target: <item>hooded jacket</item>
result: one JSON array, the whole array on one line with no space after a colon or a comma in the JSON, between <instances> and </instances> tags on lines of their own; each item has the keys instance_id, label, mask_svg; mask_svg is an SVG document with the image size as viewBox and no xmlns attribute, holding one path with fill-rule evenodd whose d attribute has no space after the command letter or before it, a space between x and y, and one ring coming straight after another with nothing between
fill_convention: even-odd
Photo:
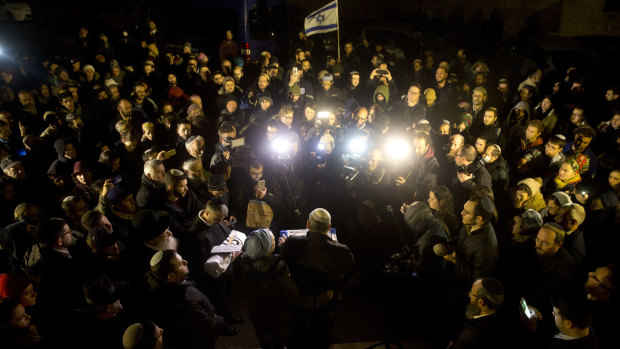
<instances>
[{"instance_id":1,"label":"hooded jacket","mask_svg":"<svg viewBox=\"0 0 620 349\"><path fill-rule=\"evenodd\" d=\"M432 251L435 244L446 242L448 238L445 228L436 220L430 208L427 204L418 201L407 207L404 218L406 226L413 231L418 237L412 251L414 267L419 274L428 274L438 270L443 260Z\"/></svg>"},{"instance_id":2,"label":"hooded jacket","mask_svg":"<svg viewBox=\"0 0 620 349\"><path fill-rule=\"evenodd\" d=\"M517 183L519 184L523 184L527 186L530 190L532 194L530 198L525 201L521 207L525 210L529 209L533 209L539 211L546 207L545 201L540 191L542 184L540 178L536 179L532 178L527 178Z\"/></svg>"},{"instance_id":3,"label":"hooded jacket","mask_svg":"<svg viewBox=\"0 0 620 349\"><path fill-rule=\"evenodd\" d=\"M376 88L373 94L373 103L381 105L384 109L384 111L389 103L390 95L389 87L382 84L381 84L376 87ZM383 102L381 102L377 100L377 96L380 92L385 98Z\"/></svg>"},{"instance_id":4,"label":"hooded jacket","mask_svg":"<svg viewBox=\"0 0 620 349\"><path fill-rule=\"evenodd\" d=\"M515 139L517 139L523 135L527 127L527 125L530 119L530 111L529 104L523 101L519 101L510 111L506 122L503 128L506 132L506 136L507 144L511 144ZM520 120L515 120L515 109L525 109L525 116Z\"/></svg>"}]
</instances>

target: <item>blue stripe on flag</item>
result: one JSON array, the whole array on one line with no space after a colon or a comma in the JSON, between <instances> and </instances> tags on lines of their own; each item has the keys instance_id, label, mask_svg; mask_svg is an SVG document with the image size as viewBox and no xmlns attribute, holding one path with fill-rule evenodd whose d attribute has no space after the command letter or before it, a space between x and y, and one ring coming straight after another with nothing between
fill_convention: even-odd
<instances>
[{"instance_id":1,"label":"blue stripe on flag","mask_svg":"<svg viewBox=\"0 0 620 349\"><path fill-rule=\"evenodd\" d=\"M306 33L309 33L313 31L320 30L328 29L337 28L337 24L332 24L330 25L320 26L316 26L311 28L307 30L306 29Z\"/></svg>"}]
</instances>

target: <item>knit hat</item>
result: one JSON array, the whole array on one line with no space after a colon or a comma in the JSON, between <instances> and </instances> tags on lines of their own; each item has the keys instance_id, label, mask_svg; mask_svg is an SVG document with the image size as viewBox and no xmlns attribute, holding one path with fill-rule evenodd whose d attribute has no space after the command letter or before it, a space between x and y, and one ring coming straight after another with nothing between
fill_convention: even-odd
<instances>
[{"instance_id":1,"label":"knit hat","mask_svg":"<svg viewBox=\"0 0 620 349\"><path fill-rule=\"evenodd\" d=\"M227 186L226 185L226 180L223 176L217 175L213 175L209 177L208 182L208 190L219 191L225 190Z\"/></svg>"},{"instance_id":2,"label":"knit hat","mask_svg":"<svg viewBox=\"0 0 620 349\"><path fill-rule=\"evenodd\" d=\"M189 114L195 112L199 112L200 110L200 106L196 104L192 104L188 107L187 112Z\"/></svg>"},{"instance_id":3,"label":"knit hat","mask_svg":"<svg viewBox=\"0 0 620 349\"><path fill-rule=\"evenodd\" d=\"M578 225L581 225L584 221L586 217L586 213L584 208L583 206L579 204L574 203L566 206L569 208L569 212L566 213L569 214L571 218L572 219L576 221Z\"/></svg>"},{"instance_id":4,"label":"knit hat","mask_svg":"<svg viewBox=\"0 0 620 349\"><path fill-rule=\"evenodd\" d=\"M238 105L239 103L236 97L232 94L231 94L227 96L225 100L225 104L226 104L231 101L234 101Z\"/></svg>"},{"instance_id":5,"label":"knit hat","mask_svg":"<svg viewBox=\"0 0 620 349\"><path fill-rule=\"evenodd\" d=\"M18 160L12 156L9 155L0 161L0 167L3 171L6 170L7 170L19 164L21 164L21 161Z\"/></svg>"},{"instance_id":6,"label":"knit hat","mask_svg":"<svg viewBox=\"0 0 620 349\"><path fill-rule=\"evenodd\" d=\"M120 68L120 64L119 64L118 60L114 59L112 59L109 64L110 68Z\"/></svg>"},{"instance_id":7,"label":"knit hat","mask_svg":"<svg viewBox=\"0 0 620 349\"><path fill-rule=\"evenodd\" d=\"M124 333L122 340L124 349L150 349L154 348L157 341L157 327L151 320L146 319L138 323L135 323L129 326Z\"/></svg>"},{"instance_id":8,"label":"knit hat","mask_svg":"<svg viewBox=\"0 0 620 349\"><path fill-rule=\"evenodd\" d=\"M323 74L321 78L322 81L333 81L333 79L334 79L332 74L330 73L325 73L327 74Z\"/></svg>"},{"instance_id":9,"label":"knit hat","mask_svg":"<svg viewBox=\"0 0 620 349\"><path fill-rule=\"evenodd\" d=\"M263 93L259 94L258 99L259 103L263 101L264 100L269 101L273 106L273 100L268 92L267 93Z\"/></svg>"},{"instance_id":10,"label":"knit hat","mask_svg":"<svg viewBox=\"0 0 620 349\"><path fill-rule=\"evenodd\" d=\"M254 260L263 257L267 255L271 249L272 245L272 234L269 230L265 229L258 229L250 233L245 241L244 245L244 249L247 256Z\"/></svg>"},{"instance_id":11,"label":"knit hat","mask_svg":"<svg viewBox=\"0 0 620 349\"><path fill-rule=\"evenodd\" d=\"M537 211L533 209L526 209L521 215L522 223L527 231L534 230L538 230L542 226L543 222L541 215Z\"/></svg>"},{"instance_id":12,"label":"knit hat","mask_svg":"<svg viewBox=\"0 0 620 349\"><path fill-rule=\"evenodd\" d=\"M17 273L4 273L0 275L0 299L8 298L18 300L21 298L24 291L29 285L33 283L32 279L25 275Z\"/></svg>"},{"instance_id":13,"label":"knit hat","mask_svg":"<svg viewBox=\"0 0 620 349\"><path fill-rule=\"evenodd\" d=\"M590 158L581 153L577 153L567 157L565 161L566 162L570 164L570 165L576 173L581 174L588 171L590 163Z\"/></svg>"},{"instance_id":14,"label":"knit hat","mask_svg":"<svg viewBox=\"0 0 620 349\"><path fill-rule=\"evenodd\" d=\"M132 225L136 230L139 239L143 242L147 242L158 237L162 234L169 228L171 221L171 217L166 211L155 211L148 209L142 209L134 214L132 221Z\"/></svg>"},{"instance_id":15,"label":"knit hat","mask_svg":"<svg viewBox=\"0 0 620 349\"><path fill-rule=\"evenodd\" d=\"M542 185L540 178L535 179L533 178L527 178L518 182L517 185L522 184L523 184L530 188L530 190L533 197L536 193L538 193Z\"/></svg>"},{"instance_id":16,"label":"knit hat","mask_svg":"<svg viewBox=\"0 0 620 349\"><path fill-rule=\"evenodd\" d=\"M95 69L93 65L88 64L84 66L82 70L84 71L82 72L85 72L89 70L93 72L95 72Z\"/></svg>"},{"instance_id":17,"label":"knit hat","mask_svg":"<svg viewBox=\"0 0 620 349\"><path fill-rule=\"evenodd\" d=\"M229 76L225 76L223 79L223 84L224 84L228 81L232 81L234 83L235 81L233 77Z\"/></svg>"},{"instance_id":18,"label":"knit hat","mask_svg":"<svg viewBox=\"0 0 620 349\"><path fill-rule=\"evenodd\" d=\"M550 195L556 199L559 205L559 206L563 206L567 204L571 204L573 202L572 201L569 195L564 192L560 191L558 191Z\"/></svg>"},{"instance_id":19,"label":"knit hat","mask_svg":"<svg viewBox=\"0 0 620 349\"><path fill-rule=\"evenodd\" d=\"M424 93L425 98L429 98L436 99L436 93L434 89L430 88L429 88L425 90Z\"/></svg>"},{"instance_id":20,"label":"knit hat","mask_svg":"<svg viewBox=\"0 0 620 349\"><path fill-rule=\"evenodd\" d=\"M289 92L294 95L301 95L301 89L299 85L297 84L295 84L289 88Z\"/></svg>"}]
</instances>

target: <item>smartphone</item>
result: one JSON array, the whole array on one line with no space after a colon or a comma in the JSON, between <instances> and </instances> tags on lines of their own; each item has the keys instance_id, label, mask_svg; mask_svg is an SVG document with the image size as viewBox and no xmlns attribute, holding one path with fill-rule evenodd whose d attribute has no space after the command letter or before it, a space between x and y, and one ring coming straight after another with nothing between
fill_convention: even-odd
<instances>
[{"instance_id":1,"label":"smartphone","mask_svg":"<svg viewBox=\"0 0 620 349\"><path fill-rule=\"evenodd\" d=\"M245 145L245 138L238 138L236 139L232 139L231 142L231 147L234 148Z\"/></svg>"},{"instance_id":2,"label":"smartphone","mask_svg":"<svg viewBox=\"0 0 620 349\"><path fill-rule=\"evenodd\" d=\"M118 175L116 176L112 179L112 183L115 185L121 182L122 180L122 175Z\"/></svg>"},{"instance_id":3,"label":"smartphone","mask_svg":"<svg viewBox=\"0 0 620 349\"><path fill-rule=\"evenodd\" d=\"M520 301L521 306L525 315L526 315L528 319L535 318L535 313L531 310L529 308L524 298L522 297Z\"/></svg>"},{"instance_id":4,"label":"smartphone","mask_svg":"<svg viewBox=\"0 0 620 349\"><path fill-rule=\"evenodd\" d=\"M298 69L297 67L293 67L292 69L292 73L296 75L298 73Z\"/></svg>"},{"instance_id":5,"label":"smartphone","mask_svg":"<svg viewBox=\"0 0 620 349\"><path fill-rule=\"evenodd\" d=\"M259 180L258 183L258 188L261 190L265 190L266 186L265 188L265 180Z\"/></svg>"},{"instance_id":6,"label":"smartphone","mask_svg":"<svg viewBox=\"0 0 620 349\"><path fill-rule=\"evenodd\" d=\"M166 158L169 158L175 155L176 155L176 149L174 149L167 151L165 154Z\"/></svg>"},{"instance_id":7,"label":"smartphone","mask_svg":"<svg viewBox=\"0 0 620 349\"><path fill-rule=\"evenodd\" d=\"M377 74L383 75L387 75L388 71L387 73L387 70L377 70Z\"/></svg>"}]
</instances>

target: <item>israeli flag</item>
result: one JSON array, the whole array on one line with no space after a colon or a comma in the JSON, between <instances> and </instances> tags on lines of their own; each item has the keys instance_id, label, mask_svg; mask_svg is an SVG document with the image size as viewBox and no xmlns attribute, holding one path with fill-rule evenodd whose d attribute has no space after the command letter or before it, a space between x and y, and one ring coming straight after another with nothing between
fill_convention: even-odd
<instances>
[{"instance_id":1,"label":"israeli flag","mask_svg":"<svg viewBox=\"0 0 620 349\"><path fill-rule=\"evenodd\" d=\"M308 36L313 34L324 33L338 30L338 5L336 0L327 4L323 7L306 17L304 24L305 32Z\"/></svg>"}]
</instances>

